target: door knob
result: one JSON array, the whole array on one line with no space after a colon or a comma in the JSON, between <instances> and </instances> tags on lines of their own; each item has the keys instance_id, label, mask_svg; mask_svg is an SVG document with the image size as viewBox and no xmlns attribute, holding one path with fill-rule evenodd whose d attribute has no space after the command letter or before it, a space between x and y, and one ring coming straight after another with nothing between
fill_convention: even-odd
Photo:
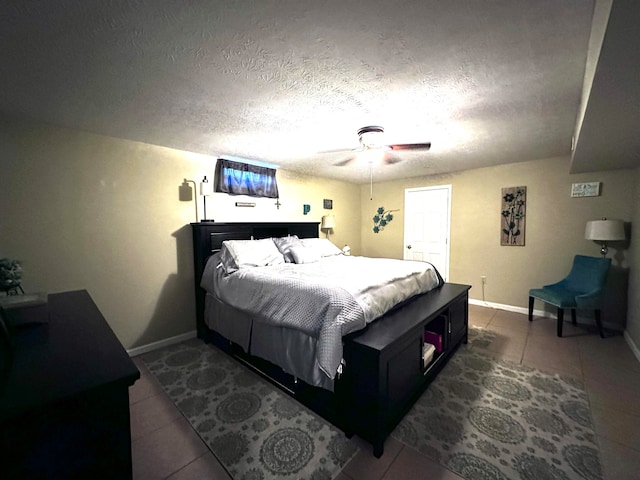
<instances>
[{"instance_id":1,"label":"door knob","mask_svg":"<svg viewBox=\"0 0 640 480\"><path fill-rule=\"evenodd\" d=\"M407 245L407 249L409 249L409 250L413 247L411 245Z\"/></svg>"}]
</instances>

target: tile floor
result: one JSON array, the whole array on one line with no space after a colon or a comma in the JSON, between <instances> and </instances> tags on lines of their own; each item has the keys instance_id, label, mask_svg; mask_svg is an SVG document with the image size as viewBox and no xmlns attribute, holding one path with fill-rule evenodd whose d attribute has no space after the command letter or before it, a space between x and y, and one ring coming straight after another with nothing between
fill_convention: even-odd
<instances>
[{"instance_id":1,"label":"tile floor","mask_svg":"<svg viewBox=\"0 0 640 480\"><path fill-rule=\"evenodd\" d=\"M555 320L548 318L536 318L529 324L525 315L506 311L470 305L470 324L493 330L497 335L487 353L549 372L573 377L582 381L588 393L601 455L601 461L606 480L640 479L640 365L621 335L616 335L601 339L597 333L565 323L563 338L557 338ZM141 379L130 389L133 471L135 480L169 479L173 480L204 479L226 479L230 478L170 400L140 360L134 358L141 372ZM390 437L385 444L385 452L381 460L373 457L367 445L347 464L336 480L380 480L421 479L440 480L461 478Z\"/></svg>"}]
</instances>

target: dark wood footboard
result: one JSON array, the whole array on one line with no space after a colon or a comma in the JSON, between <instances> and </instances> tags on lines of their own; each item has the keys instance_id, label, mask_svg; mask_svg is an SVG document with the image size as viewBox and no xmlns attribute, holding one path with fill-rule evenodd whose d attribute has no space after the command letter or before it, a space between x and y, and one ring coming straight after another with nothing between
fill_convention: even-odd
<instances>
[{"instance_id":1,"label":"dark wood footboard","mask_svg":"<svg viewBox=\"0 0 640 480\"><path fill-rule=\"evenodd\" d=\"M344 383L348 430L373 444L374 456L381 457L385 440L446 363L460 343L467 343L468 321L468 286L448 283L427 293L369 325L367 329L345 338L344 353L346 364ZM443 349L427 362L423 360L424 337L427 331L437 335L441 340Z\"/></svg>"}]
</instances>

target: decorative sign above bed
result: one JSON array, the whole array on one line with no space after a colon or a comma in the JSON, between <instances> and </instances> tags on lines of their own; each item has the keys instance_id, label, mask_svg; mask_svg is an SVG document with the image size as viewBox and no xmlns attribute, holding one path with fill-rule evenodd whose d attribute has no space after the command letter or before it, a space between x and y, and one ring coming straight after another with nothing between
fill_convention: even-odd
<instances>
[{"instance_id":1,"label":"decorative sign above bed","mask_svg":"<svg viewBox=\"0 0 640 480\"><path fill-rule=\"evenodd\" d=\"M399 209L391 210L385 210L384 207L379 207L376 212L373 218L373 222L374 224L373 228L373 232L377 234L381 231L393 220L393 216L391 212L399 211Z\"/></svg>"},{"instance_id":2,"label":"decorative sign above bed","mask_svg":"<svg viewBox=\"0 0 640 480\"><path fill-rule=\"evenodd\" d=\"M506 246L525 246L525 223L526 201L526 186L520 186L516 187L502 188L502 201L501 214L502 218L501 227L501 245Z\"/></svg>"}]
</instances>

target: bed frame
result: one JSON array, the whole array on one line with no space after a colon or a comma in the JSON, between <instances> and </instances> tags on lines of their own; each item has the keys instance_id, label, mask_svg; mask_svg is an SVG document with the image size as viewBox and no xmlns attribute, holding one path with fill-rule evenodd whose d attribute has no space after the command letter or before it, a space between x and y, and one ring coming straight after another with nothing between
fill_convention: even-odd
<instances>
[{"instance_id":1,"label":"bed frame","mask_svg":"<svg viewBox=\"0 0 640 480\"><path fill-rule=\"evenodd\" d=\"M255 239L293 235L303 238L318 238L319 222L265 222L261 223L192 223L193 237L197 334L200 339L214 344L250 367L345 432L348 437L355 434L372 443L375 457L383 455L385 440L438 373L461 343L467 343L468 327L468 285L445 283L442 287L411 298L361 330L344 337L343 355L345 362L342 374L335 379L333 392L322 388L311 386L291 376L275 365L246 353L239 347L208 327L204 319L205 292L199 285L207 258L220 249L224 240L239 239ZM429 363L423 362L423 348L425 335L435 335L442 346Z\"/></svg>"}]
</instances>

